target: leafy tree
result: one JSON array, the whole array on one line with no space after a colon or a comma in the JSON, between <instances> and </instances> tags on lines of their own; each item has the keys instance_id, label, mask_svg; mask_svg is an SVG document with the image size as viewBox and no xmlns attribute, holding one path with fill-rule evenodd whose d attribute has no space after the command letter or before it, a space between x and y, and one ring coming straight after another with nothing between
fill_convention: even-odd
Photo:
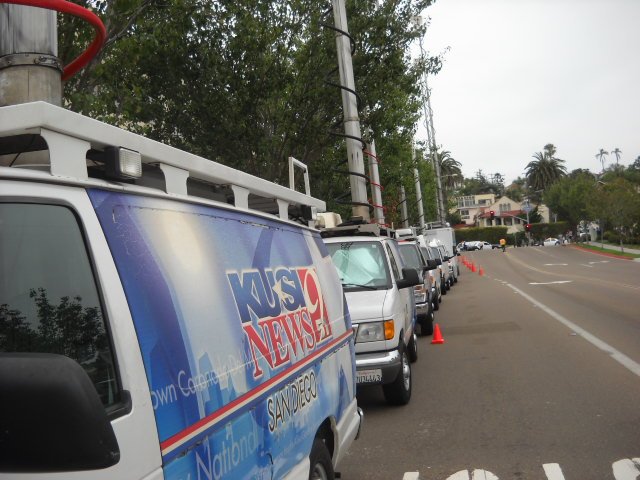
<instances>
[{"instance_id":1,"label":"leafy tree","mask_svg":"<svg viewBox=\"0 0 640 480\"><path fill-rule=\"evenodd\" d=\"M309 165L314 196L327 200L328 208L342 210L348 215L348 207L339 205L335 199L349 190L349 179L341 163L347 158L342 130L342 91L329 83L338 84L335 32L322 24L334 24L330 4L319 4L311 0L280 2L273 0L246 0L211 2L200 0L170 0L164 3L147 0L126 0L115 2L103 0L91 3L107 22L109 41L97 60L82 74L65 85L66 103L71 109L142 134L196 154L279 183L287 181L287 157L293 156ZM408 52L410 43L425 33L426 26L418 26L414 20L432 0L403 0L382 3L359 0L348 3L349 29L358 46L353 62L362 131L372 130L379 156L384 159L380 179L388 186L402 162L407 166L412 137L420 112L420 79L425 72L437 72L441 64L439 58L427 57L413 63ZM72 20L62 26L61 52L71 53L86 43L89 32L73 30Z\"/></svg>"},{"instance_id":2,"label":"leafy tree","mask_svg":"<svg viewBox=\"0 0 640 480\"><path fill-rule=\"evenodd\" d=\"M577 226L581 220L589 219L590 215L589 204L594 195L596 187L592 174L581 174L566 176L562 177L546 190L543 198L545 203L553 212L557 213L560 220L567 221L574 231L577 231Z\"/></svg>"},{"instance_id":3,"label":"leafy tree","mask_svg":"<svg viewBox=\"0 0 640 480\"><path fill-rule=\"evenodd\" d=\"M620 245L623 246L624 240L628 237L637 235L637 231L640 224L640 195L634 185L625 179L618 177L607 183L599 183L599 187L595 191L591 199L590 205L590 209L595 217L605 221L606 225L611 225L619 234Z\"/></svg>"},{"instance_id":4,"label":"leafy tree","mask_svg":"<svg viewBox=\"0 0 640 480\"><path fill-rule=\"evenodd\" d=\"M514 200L519 202L522 201L525 195L526 179L522 177L517 177L505 190L505 195Z\"/></svg>"},{"instance_id":5,"label":"leafy tree","mask_svg":"<svg viewBox=\"0 0 640 480\"><path fill-rule=\"evenodd\" d=\"M544 190L550 186L559 179L566 175L566 167L563 165L564 161L555 157L556 149L553 144L547 144L544 148L544 152L536 152L533 156L536 160L529 162L526 167L526 176L528 187L533 192L540 190Z\"/></svg>"}]
</instances>

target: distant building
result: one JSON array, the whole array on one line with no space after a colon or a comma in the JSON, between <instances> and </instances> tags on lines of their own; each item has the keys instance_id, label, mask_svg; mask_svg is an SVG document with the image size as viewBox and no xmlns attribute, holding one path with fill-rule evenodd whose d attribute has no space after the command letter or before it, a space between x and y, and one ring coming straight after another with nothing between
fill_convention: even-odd
<instances>
[{"instance_id":1,"label":"distant building","mask_svg":"<svg viewBox=\"0 0 640 480\"><path fill-rule=\"evenodd\" d=\"M509 234L524 230L524 226L527 222L526 202L517 202L504 195L488 206L478 215L476 220L479 227L503 226L509 227L507 232ZM548 223L550 215L548 207L544 203L537 206L539 214L542 218L543 223ZM532 212L536 205L530 205ZM492 210L494 213L493 218L491 214Z\"/></svg>"},{"instance_id":2,"label":"distant building","mask_svg":"<svg viewBox=\"0 0 640 480\"><path fill-rule=\"evenodd\" d=\"M470 195L457 197L457 206L455 209L459 214L464 224L468 226L474 226L476 223L476 217L484 211L487 207L495 202L496 196L495 194L490 193L488 194Z\"/></svg>"}]
</instances>

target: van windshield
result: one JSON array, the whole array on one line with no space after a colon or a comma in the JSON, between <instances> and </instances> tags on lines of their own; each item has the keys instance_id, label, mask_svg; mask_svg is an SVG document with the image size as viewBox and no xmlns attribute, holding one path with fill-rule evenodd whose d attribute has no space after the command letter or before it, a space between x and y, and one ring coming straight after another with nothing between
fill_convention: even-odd
<instances>
[{"instance_id":1,"label":"van windshield","mask_svg":"<svg viewBox=\"0 0 640 480\"><path fill-rule=\"evenodd\" d=\"M368 289L391 289L391 281L386 257L381 244L377 242L341 242L339 243L328 243L327 247L342 283L345 291Z\"/></svg>"}]
</instances>

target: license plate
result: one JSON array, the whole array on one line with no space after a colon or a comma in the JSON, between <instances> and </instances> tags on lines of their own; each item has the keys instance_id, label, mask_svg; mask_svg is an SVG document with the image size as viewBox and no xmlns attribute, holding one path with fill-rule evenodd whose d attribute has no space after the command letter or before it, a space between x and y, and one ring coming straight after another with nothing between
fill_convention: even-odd
<instances>
[{"instance_id":1,"label":"license plate","mask_svg":"<svg viewBox=\"0 0 640 480\"><path fill-rule=\"evenodd\" d=\"M365 370L357 371L356 378L357 384L361 384L382 383L382 373L380 369L374 369L372 370Z\"/></svg>"}]
</instances>

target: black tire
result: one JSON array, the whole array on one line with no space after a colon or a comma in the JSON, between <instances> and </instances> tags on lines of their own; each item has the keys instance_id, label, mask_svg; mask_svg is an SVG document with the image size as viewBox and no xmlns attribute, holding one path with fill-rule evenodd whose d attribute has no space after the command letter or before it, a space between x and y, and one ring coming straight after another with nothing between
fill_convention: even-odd
<instances>
[{"instance_id":1,"label":"black tire","mask_svg":"<svg viewBox=\"0 0 640 480\"><path fill-rule=\"evenodd\" d=\"M335 475L330 454L324 442L319 438L315 438L313 444L311 452L309 456L310 462L309 480L335 480Z\"/></svg>"},{"instance_id":2,"label":"black tire","mask_svg":"<svg viewBox=\"0 0 640 480\"><path fill-rule=\"evenodd\" d=\"M445 281L444 278L441 278L441 295L446 295L448 288L448 282Z\"/></svg>"},{"instance_id":3,"label":"black tire","mask_svg":"<svg viewBox=\"0 0 640 480\"><path fill-rule=\"evenodd\" d=\"M421 326L421 335L424 336L428 336L433 334L434 325L433 327L434 319L434 314L432 310L427 316L422 319Z\"/></svg>"},{"instance_id":4,"label":"black tire","mask_svg":"<svg viewBox=\"0 0 640 480\"><path fill-rule=\"evenodd\" d=\"M388 404L395 405L405 405L409 403L411 396L411 368L409 358L403 344L400 348L401 363L402 367L393 383L383 385L383 393Z\"/></svg>"},{"instance_id":5,"label":"black tire","mask_svg":"<svg viewBox=\"0 0 640 480\"><path fill-rule=\"evenodd\" d=\"M418 349L417 336L415 332L411 335L411 339L408 348L409 359L411 363L415 363L417 361L418 357Z\"/></svg>"},{"instance_id":6,"label":"black tire","mask_svg":"<svg viewBox=\"0 0 640 480\"><path fill-rule=\"evenodd\" d=\"M440 307L441 300L440 291L438 290L436 290L436 295L433 301L433 311L438 311Z\"/></svg>"}]
</instances>

